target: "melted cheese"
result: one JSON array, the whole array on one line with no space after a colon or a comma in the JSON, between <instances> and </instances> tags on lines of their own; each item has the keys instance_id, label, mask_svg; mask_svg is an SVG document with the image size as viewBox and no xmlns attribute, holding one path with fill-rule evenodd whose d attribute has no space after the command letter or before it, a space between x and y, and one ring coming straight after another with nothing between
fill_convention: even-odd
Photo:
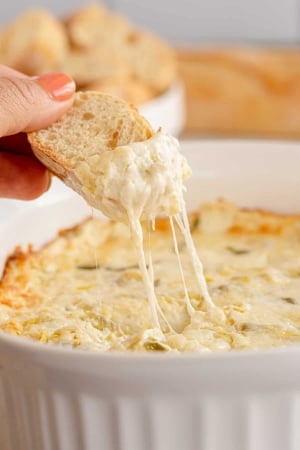
<instances>
[{"instance_id":1,"label":"melted cheese","mask_svg":"<svg viewBox=\"0 0 300 450\"><path fill-rule=\"evenodd\" d=\"M129 225L131 231L133 246L137 251L140 268L153 317L153 328L160 328L160 318L168 324L167 320L161 310L157 301L154 284L151 278L152 266L147 267L144 250L144 238L140 220L146 220L154 223L157 216L174 216L186 241L198 283L200 292L203 296L208 307L213 307L204 278L202 265L195 250L188 226L186 208L183 195L184 191L184 180L191 174L191 170L186 160L181 153L178 140L171 136L159 132L146 141L133 143L116 148L112 151L102 153L101 158L95 169L99 175L93 192L88 192L89 196L93 197L91 203L111 219L123 222ZM193 309L187 294L186 300L189 311L192 315ZM175 248L177 235L173 234ZM181 277L184 285L184 276L181 270Z\"/></svg>"},{"instance_id":2,"label":"melted cheese","mask_svg":"<svg viewBox=\"0 0 300 450\"><path fill-rule=\"evenodd\" d=\"M159 132L148 140L118 147L110 151L105 151L100 154L96 164L90 167L90 180L94 181L89 185L86 173L81 173L81 164L76 170L76 175L83 185L82 189L86 197L92 205L101 211L112 220L128 223L129 215L139 220L154 220L158 216L172 216L180 210L183 187L183 181L190 176L191 171L185 158L181 153L177 139Z\"/></svg>"}]
</instances>

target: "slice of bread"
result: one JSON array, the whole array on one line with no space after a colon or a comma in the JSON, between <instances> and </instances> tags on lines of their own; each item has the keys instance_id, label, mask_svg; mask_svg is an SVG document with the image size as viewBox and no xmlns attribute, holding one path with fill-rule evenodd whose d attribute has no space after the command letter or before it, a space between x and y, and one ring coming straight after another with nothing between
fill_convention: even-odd
<instances>
[{"instance_id":1,"label":"slice of bread","mask_svg":"<svg viewBox=\"0 0 300 450\"><path fill-rule=\"evenodd\" d=\"M87 199L82 189L83 184L87 186L94 182L93 178L99 175L97 171L93 170L101 152L108 151L120 146L149 139L153 134L153 130L149 124L138 112L133 106L118 98L107 94L92 92L76 92L73 106L69 110L61 119L46 129L29 133L28 138L34 152L38 159L69 186ZM85 176L79 181L76 175L76 169L84 162L87 168Z\"/></svg>"},{"instance_id":2,"label":"slice of bread","mask_svg":"<svg viewBox=\"0 0 300 450\"><path fill-rule=\"evenodd\" d=\"M139 105L147 102L151 100L154 96L153 90L143 82L137 79L130 77L114 77L96 81L87 86L85 90L91 90L103 92L112 95L114 95L126 101L135 105Z\"/></svg>"},{"instance_id":3,"label":"slice of bread","mask_svg":"<svg viewBox=\"0 0 300 450\"><path fill-rule=\"evenodd\" d=\"M117 61L121 61L126 65L131 76L150 87L156 93L164 92L172 83L177 75L177 67L175 53L166 43L151 33L139 30L130 24L124 17L113 14L96 4L92 4L75 13L66 23L67 31L71 42L75 49L81 49L81 53L74 54L79 58L74 64L72 54L70 63L74 65L69 70L79 84L83 85L83 78L89 77L88 82L97 80L94 75L97 69L101 75L106 65L110 69L113 56L116 56ZM95 51L106 51L108 58L102 57L86 63L79 63L80 56L86 53L93 57ZM115 70L107 72L107 77L123 75ZM75 74L74 70L81 68L80 73ZM85 69L88 63L90 70ZM99 75L99 79L104 77Z\"/></svg>"},{"instance_id":4,"label":"slice of bread","mask_svg":"<svg viewBox=\"0 0 300 450\"><path fill-rule=\"evenodd\" d=\"M116 14L112 14L101 5L97 3L88 5L77 11L65 21L67 31L71 42L73 46L84 49L106 46L116 46L131 30L131 26L125 17Z\"/></svg>"},{"instance_id":5,"label":"slice of bread","mask_svg":"<svg viewBox=\"0 0 300 450\"><path fill-rule=\"evenodd\" d=\"M70 51L60 66L60 70L71 74L75 81L78 89L96 81L109 78L122 77L128 76L129 72L129 68L123 57L106 47L100 47L98 48L93 48L85 50L74 50Z\"/></svg>"},{"instance_id":6,"label":"slice of bread","mask_svg":"<svg viewBox=\"0 0 300 450\"><path fill-rule=\"evenodd\" d=\"M7 26L1 33L1 48L2 60L9 66L21 71L29 75L34 75L43 73L47 71L54 70L64 59L68 51L68 41L67 34L62 23L48 12L41 9L37 9L27 11L18 17Z\"/></svg>"},{"instance_id":7,"label":"slice of bread","mask_svg":"<svg viewBox=\"0 0 300 450\"><path fill-rule=\"evenodd\" d=\"M163 92L170 87L176 78L177 74L177 64L174 51L163 41L151 33L137 30L133 30L125 39L119 53L124 55L131 70L132 76L147 84L157 93Z\"/></svg>"}]
</instances>

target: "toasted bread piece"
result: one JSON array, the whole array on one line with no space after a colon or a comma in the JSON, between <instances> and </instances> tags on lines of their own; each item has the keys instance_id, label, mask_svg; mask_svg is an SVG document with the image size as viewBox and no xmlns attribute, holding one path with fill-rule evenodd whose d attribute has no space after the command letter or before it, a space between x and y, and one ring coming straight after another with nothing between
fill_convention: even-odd
<instances>
[{"instance_id":1,"label":"toasted bread piece","mask_svg":"<svg viewBox=\"0 0 300 450\"><path fill-rule=\"evenodd\" d=\"M125 55L133 76L150 86L159 94L169 88L172 83L175 79L177 74L177 67L175 55L172 49L164 42L150 33L144 31L134 30L128 35L123 43L123 48L119 51Z\"/></svg>"},{"instance_id":2,"label":"toasted bread piece","mask_svg":"<svg viewBox=\"0 0 300 450\"><path fill-rule=\"evenodd\" d=\"M122 77L128 76L129 72L129 69L124 59L116 53L105 47L100 47L84 50L71 50L68 54L60 67L61 70L71 74L75 81L79 89L96 81L109 78Z\"/></svg>"},{"instance_id":3,"label":"toasted bread piece","mask_svg":"<svg viewBox=\"0 0 300 450\"><path fill-rule=\"evenodd\" d=\"M86 90L91 90L103 92L112 95L114 95L126 101L135 105L139 105L144 103L155 97L152 89L140 80L134 79L130 77L116 77L114 78L109 78L97 81L86 87Z\"/></svg>"},{"instance_id":4,"label":"toasted bread piece","mask_svg":"<svg viewBox=\"0 0 300 450\"><path fill-rule=\"evenodd\" d=\"M25 12L8 25L2 32L1 43L3 59L6 64L29 75L34 75L55 69L62 62L66 55L68 50L68 41L66 32L63 25L54 17L48 12L41 9L36 9Z\"/></svg>"},{"instance_id":5,"label":"toasted bread piece","mask_svg":"<svg viewBox=\"0 0 300 450\"><path fill-rule=\"evenodd\" d=\"M83 196L82 187L83 183L88 186L98 174L93 173L90 169L95 165L95 161L101 152L134 142L143 141L151 137L153 132L148 122L141 116L135 108L124 101L110 95L97 92L78 92L75 96L74 106L58 121L46 129L27 134L29 141L35 154L50 170L67 184ZM84 161L87 165L86 180L81 171L81 182L79 182L75 173L76 167Z\"/></svg>"},{"instance_id":6,"label":"toasted bread piece","mask_svg":"<svg viewBox=\"0 0 300 450\"><path fill-rule=\"evenodd\" d=\"M83 8L76 12L65 22L71 43L76 47L88 49L87 48L101 47L103 45L113 45L123 39L123 36L130 32L131 27L128 21L123 17L111 13L101 5L97 3L93 3Z\"/></svg>"},{"instance_id":7,"label":"toasted bread piece","mask_svg":"<svg viewBox=\"0 0 300 450\"><path fill-rule=\"evenodd\" d=\"M135 28L123 17L111 13L98 4L92 4L75 13L66 23L67 29L71 43L77 48L82 49L82 56L86 51L94 59L89 63L71 62L74 66L69 69L79 84L83 84L87 77L92 78L97 69L103 79L102 74L106 64L110 67L112 58L116 57L117 61L127 66L128 72L131 76L152 88L157 93L165 91L171 84L176 76L177 71L175 54L167 44L152 34ZM100 57L96 60L93 56L96 49L109 55L108 59ZM107 70L107 77L122 75ZM90 76L86 72L86 63L91 67ZM74 70L80 66L80 73L76 74ZM77 53L75 59L81 56ZM92 81L98 81L95 77Z\"/></svg>"}]
</instances>

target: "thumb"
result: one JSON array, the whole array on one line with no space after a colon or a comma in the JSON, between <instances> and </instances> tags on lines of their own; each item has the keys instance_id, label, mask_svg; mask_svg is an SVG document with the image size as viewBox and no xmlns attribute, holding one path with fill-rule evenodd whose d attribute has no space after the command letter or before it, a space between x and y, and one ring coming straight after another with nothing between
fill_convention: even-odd
<instances>
[{"instance_id":1,"label":"thumb","mask_svg":"<svg viewBox=\"0 0 300 450\"><path fill-rule=\"evenodd\" d=\"M52 73L36 78L30 78L14 76L8 76L0 77L0 137L15 134L21 132L27 132L46 127L58 119L71 105L73 101L73 95L75 91L75 83L68 75L61 73Z\"/></svg>"}]
</instances>

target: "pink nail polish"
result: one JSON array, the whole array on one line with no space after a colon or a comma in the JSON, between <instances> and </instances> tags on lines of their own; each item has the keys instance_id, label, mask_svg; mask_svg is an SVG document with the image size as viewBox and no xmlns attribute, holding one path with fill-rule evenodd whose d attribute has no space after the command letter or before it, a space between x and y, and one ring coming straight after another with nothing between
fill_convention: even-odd
<instances>
[{"instance_id":1,"label":"pink nail polish","mask_svg":"<svg viewBox=\"0 0 300 450\"><path fill-rule=\"evenodd\" d=\"M41 76L35 79L35 80L41 87L47 91L51 98L58 101L62 101L67 100L71 98L75 91L75 83L73 79L69 76L63 73L50 73Z\"/></svg>"}]
</instances>

